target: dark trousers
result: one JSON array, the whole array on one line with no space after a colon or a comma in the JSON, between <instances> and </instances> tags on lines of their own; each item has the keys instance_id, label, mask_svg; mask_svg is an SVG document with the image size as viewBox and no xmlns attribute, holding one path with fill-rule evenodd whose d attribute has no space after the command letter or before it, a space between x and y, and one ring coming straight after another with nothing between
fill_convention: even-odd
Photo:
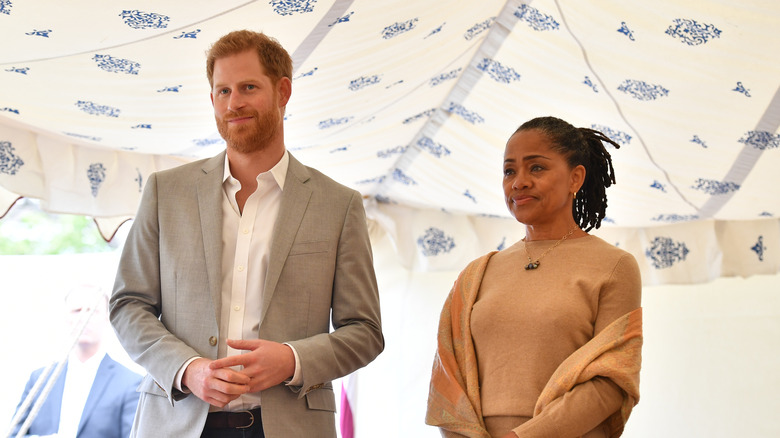
<instances>
[{"instance_id":1,"label":"dark trousers","mask_svg":"<svg viewBox=\"0 0 780 438\"><path fill-rule=\"evenodd\" d=\"M201 438L265 438L265 436L262 427L256 428L251 428L246 429L224 428L206 428L201 435Z\"/></svg>"},{"instance_id":2,"label":"dark trousers","mask_svg":"<svg viewBox=\"0 0 780 438\"><path fill-rule=\"evenodd\" d=\"M249 411L245 411L237 413L228 413L224 412L216 413L210 413L207 419L201 438L265 438L262 424L260 407Z\"/></svg>"}]
</instances>

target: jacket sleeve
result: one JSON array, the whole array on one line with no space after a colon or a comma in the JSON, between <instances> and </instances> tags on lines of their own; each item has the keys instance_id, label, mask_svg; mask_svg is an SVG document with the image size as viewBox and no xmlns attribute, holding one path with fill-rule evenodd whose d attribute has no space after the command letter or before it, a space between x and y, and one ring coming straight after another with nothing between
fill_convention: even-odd
<instances>
[{"instance_id":1,"label":"jacket sleeve","mask_svg":"<svg viewBox=\"0 0 780 438\"><path fill-rule=\"evenodd\" d=\"M138 211L124 246L120 260L112 296L109 302L110 321L122 346L133 360L144 368L154 380L159 389L165 392L171 403L187 395L175 389L173 383L177 371L186 360L199 354L170 331L163 321L163 298L161 288L160 242L160 225L157 174L151 174L147 182ZM164 317L173 317L169 314Z\"/></svg>"},{"instance_id":2,"label":"jacket sleeve","mask_svg":"<svg viewBox=\"0 0 780 438\"><path fill-rule=\"evenodd\" d=\"M318 334L308 338L290 342L300 356L303 382L299 397L327 382L346 375L370 363L384 349L384 339L382 335L378 289L373 266L371 247L362 200L358 192L353 191L347 206L336 246L335 265L332 286L331 298L333 332Z\"/></svg>"}]
</instances>

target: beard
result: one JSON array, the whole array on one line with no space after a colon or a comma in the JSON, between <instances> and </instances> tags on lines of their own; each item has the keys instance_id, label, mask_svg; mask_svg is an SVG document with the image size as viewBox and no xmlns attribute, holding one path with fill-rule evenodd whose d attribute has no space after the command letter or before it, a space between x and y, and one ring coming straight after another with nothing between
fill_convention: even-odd
<instances>
[{"instance_id":1,"label":"beard","mask_svg":"<svg viewBox=\"0 0 780 438\"><path fill-rule=\"evenodd\" d=\"M249 153L263 150L278 133L281 125L281 116L278 110L272 108L261 114L255 111L249 111L239 112L229 111L221 117L217 116L215 118L218 130L220 134L226 142L229 147L241 153ZM240 117L252 117L253 121L237 126L229 126L227 120Z\"/></svg>"}]
</instances>

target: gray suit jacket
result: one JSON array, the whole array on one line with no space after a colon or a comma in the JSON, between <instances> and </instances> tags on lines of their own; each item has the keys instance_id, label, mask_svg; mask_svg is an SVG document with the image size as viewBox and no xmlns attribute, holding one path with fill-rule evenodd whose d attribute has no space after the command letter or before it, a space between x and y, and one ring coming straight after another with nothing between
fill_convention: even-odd
<instances>
[{"instance_id":1,"label":"gray suit jacket","mask_svg":"<svg viewBox=\"0 0 780 438\"><path fill-rule=\"evenodd\" d=\"M379 300L361 194L304 165L291 156L278 217L274 227L262 306L258 338L291 344L299 354L303 379L303 387L295 388L279 385L262 392L262 418L266 437L335 437L335 396L330 382L368 364L383 350L384 342L381 330ZM174 390L174 378L179 368L193 355L216 359L220 312L221 292L223 166L226 153L149 176L140 206L123 250L110 305L110 319L124 348L148 373L140 385L141 394L132 437L199 437L205 421L209 405L196 397Z\"/></svg>"}]
</instances>

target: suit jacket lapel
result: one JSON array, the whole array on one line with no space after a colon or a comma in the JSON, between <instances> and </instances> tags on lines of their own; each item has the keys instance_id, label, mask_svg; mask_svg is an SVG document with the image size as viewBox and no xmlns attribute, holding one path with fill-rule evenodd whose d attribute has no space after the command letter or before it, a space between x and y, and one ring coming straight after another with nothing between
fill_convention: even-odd
<instances>
[{"instance_id":1,"label":"suit jacket lapel","mask_svg":"<svg viewBox=\"0 0 780 438\"><path fill-rule=\"evenodd\" d=\"M82 415L79 423L77 435L80 435L88 420L107 388L112 376L115 364L106 354L101 361L83 409Z\"/></svg>"},{"instance_id":2,"label":"suit jacket lapel","mask_svg":"<svg viewBox=\"0 0 780 438\"><path fill-rule=\"evenodd\" d=\"M201 225L201 232L210 291L214 305L216 319L219 326L221 316L220 308L221 298L221 274L222 252L222 213L221 209L223 192L222 186L224 163L226 156L224 152L204 162L202 169L205 175L198 180L197 187L198 208Z\"/></svg>"},{"instance_id":3,"label":"suit jacket lapel","mask_svg":"<svg viewBox=\"0 0 780 438\"><path fill-rule=\"evenodd\" d=\"M265 280L263 302L261 313L261 325L275 291L281 272L298 230L312 193L312 189L306 185L310 177L308 170L290 154L290 159L279 211L272 236L268 270Z\"/></svg>"}]
</instances>

